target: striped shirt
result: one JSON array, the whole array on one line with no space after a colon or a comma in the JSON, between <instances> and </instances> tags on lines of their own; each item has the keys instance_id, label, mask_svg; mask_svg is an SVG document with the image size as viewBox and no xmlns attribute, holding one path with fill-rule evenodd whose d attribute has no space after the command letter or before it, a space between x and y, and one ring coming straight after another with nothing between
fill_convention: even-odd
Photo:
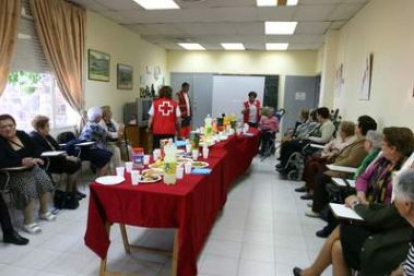
<instances>
[{"instance_id":1,"label":"striped shirt","mask_svg":"<svg viewBox=\"0 0 414 276\"><path fill-rule=\"evenodd\" d=\"M406 259L402 265L404 274L402 275L407 276L414 276L414 247L412 243L411 245Z\"/></svg>"}]
</instances>

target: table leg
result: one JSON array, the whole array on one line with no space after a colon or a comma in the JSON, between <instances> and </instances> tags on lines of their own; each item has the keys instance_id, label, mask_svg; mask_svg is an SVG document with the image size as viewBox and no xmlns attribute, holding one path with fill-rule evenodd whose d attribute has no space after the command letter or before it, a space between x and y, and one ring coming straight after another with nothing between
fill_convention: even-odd
<instances>
[{"instance_id":1,"label":"table leg","mask_svg":"<svg viewBox=\"0 0 414 276\"><path fill-rule=\"evenodd\" d=\"M129 243L126 229L125 224L119 224L122 238L125 251L128 254L130 254L130 245Z\"/></svg>"},{"instance_id":2,"label":"table leg","mask_svg":"<svg viewBox=\"0 0 414 276\"><path fill-rule=\"evenodd\" d=\"M171 276L175 276L177 275L178 259L178 251L179 245L178 230L176 230L174 241L173 251L172 258Z\"/></svg>"},{"instance_id":3,"label":"table leg","mask_svg":"<svg viewBox=\"0 0 414 276\"><path fill-rule=\"evenodd\" d=\"M101 276L105 276L106 274L107 257L105 257L105 258L101 260L100 269L99 275ZM108 235L109 236L110 236L110 232L111 224L108 222L105 223L105 228Z\"/></svg>"}]
</instances>

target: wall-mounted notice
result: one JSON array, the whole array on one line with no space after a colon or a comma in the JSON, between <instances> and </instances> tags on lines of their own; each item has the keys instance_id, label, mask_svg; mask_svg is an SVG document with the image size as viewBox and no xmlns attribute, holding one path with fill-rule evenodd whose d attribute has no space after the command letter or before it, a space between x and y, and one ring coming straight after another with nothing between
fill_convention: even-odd
<instances>
[{"instance_id":1,"label":"wall-mounted notice","mask_svg":"<svg viewBox=\"0 0 414 276\"><path fill-rule=\"evenodd\" d=\"M306 92L296 92L295 95L295 100L304 101L306 100Z\"/></svg>"}]
</instances>

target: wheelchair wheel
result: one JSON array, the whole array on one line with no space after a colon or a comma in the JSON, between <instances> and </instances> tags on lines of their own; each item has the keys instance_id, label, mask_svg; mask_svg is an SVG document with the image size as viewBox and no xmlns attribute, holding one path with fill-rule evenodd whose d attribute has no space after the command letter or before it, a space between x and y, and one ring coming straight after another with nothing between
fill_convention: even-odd
<instances>
[{"instance_id":1,"label":"wheelchair wheel","mask_svg":"<svg viewBox=\"0 0 414 276\"><path fill-rule=\"evenodd\" d=\"M297 181L299 176L298 172L295 168L294 170L290 170L287 175L287 178L288 180Z\"/></svg>"}]
</instances>

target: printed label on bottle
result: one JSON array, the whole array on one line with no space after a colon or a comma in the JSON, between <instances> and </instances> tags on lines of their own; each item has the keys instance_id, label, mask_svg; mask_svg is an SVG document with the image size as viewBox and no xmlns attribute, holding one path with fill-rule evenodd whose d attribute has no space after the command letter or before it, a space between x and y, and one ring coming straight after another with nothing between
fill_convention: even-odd
<instances>
[{"instance_id":1,"label":"printed label on bottle","mask_svg":"<svg viewBox=\"0 0 414 276\"><path fill-rule=\"evenodd\" d=\"M171 174L175 175L176 173L177 163L176 161L174 162L164 162L164 170L165 174Z\"/></svg>"}]
</instances>

